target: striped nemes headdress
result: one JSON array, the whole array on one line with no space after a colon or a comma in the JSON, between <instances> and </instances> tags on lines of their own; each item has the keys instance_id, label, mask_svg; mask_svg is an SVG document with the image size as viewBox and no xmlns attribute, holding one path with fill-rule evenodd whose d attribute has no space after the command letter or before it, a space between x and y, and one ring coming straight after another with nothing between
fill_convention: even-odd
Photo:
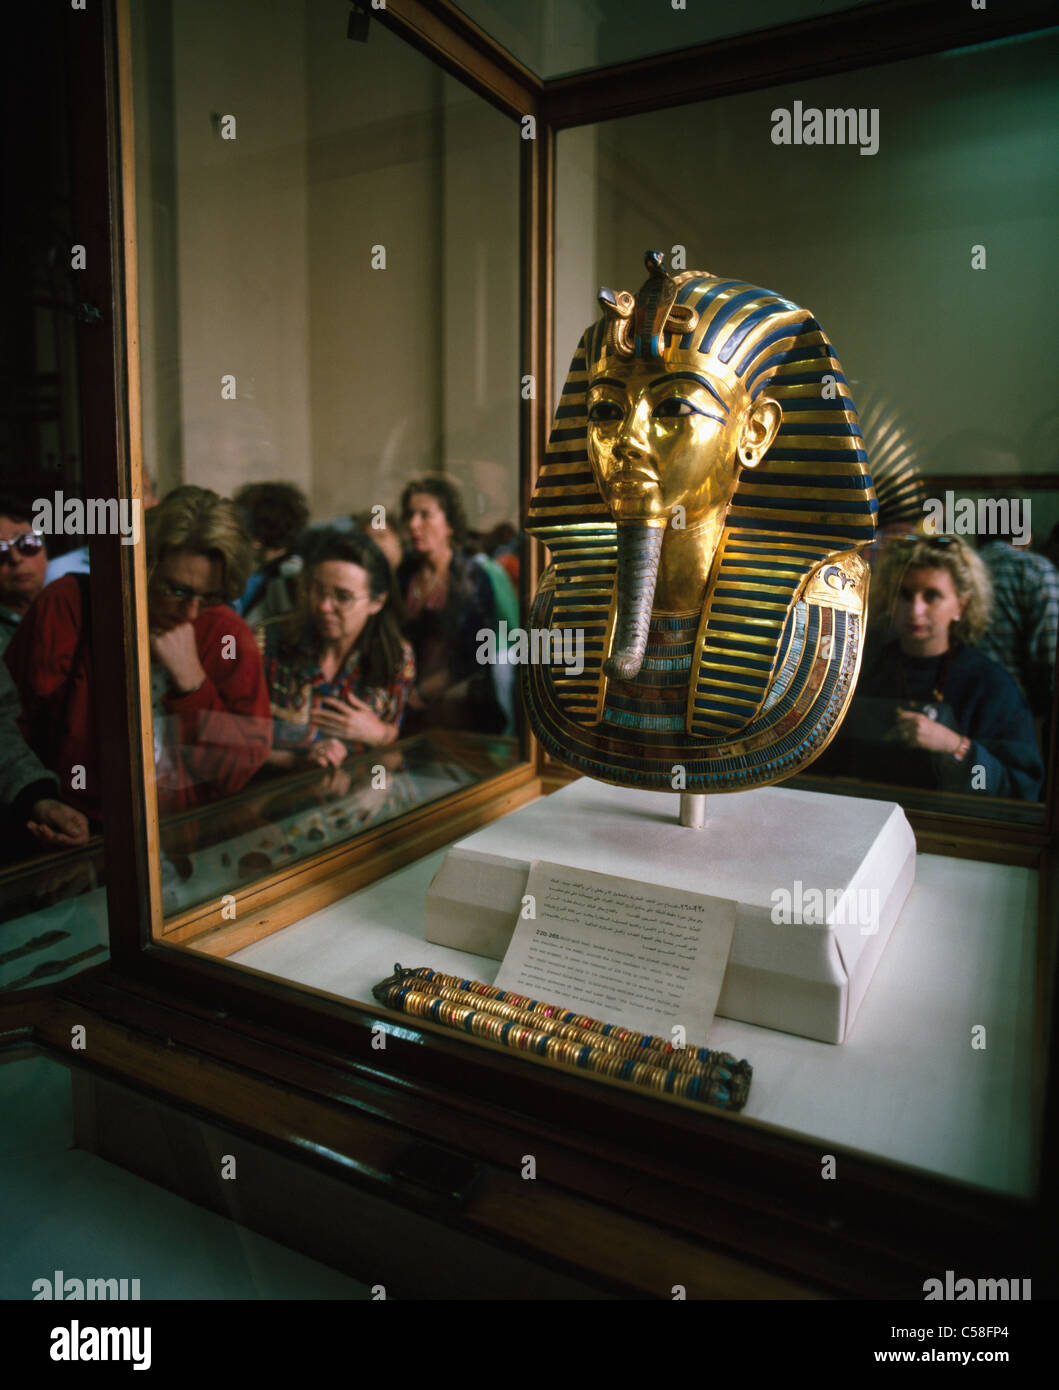
<instances>
[{"instance_id":1,"label":"striped nemes headdress","mask_svg":"<svg viewBox=\"0 0 1059 1390\"><path fill-rule=\"evenodd\" d=\"M830 557L859 548L874 539L877 505L854 405L843 370L822 327L809 311L769 290L699 271L669 276L660 252L647 252L648 279L636 296L604 289L599 296L604 315L581 336L555 416L546 455L530 503L527 526L552 551L555 591L552 622L557 626L580 626L586 632L585 671L578 679L554 679L555 694L571 719L591 724L601 717L607 680L601 669L614 624L601 622L601 607L584 603L586 570L597 567L601 599L608 584L613 601L617 528L596 485L587 453L587 389L594 377L636 358L671 371L687 370L724 383L751 404L765 393L782 408L777 437L757 468L740 470L708 587L696 648L686 727L688 734L709 739L745 731L760 712L780 664L795 605L810 575ZM736 665L749 637L760 647L765 634L773 638L770 659L749 663L734 695L729 681L714 678L713 667Z\"/></svg>"}]
</instances>

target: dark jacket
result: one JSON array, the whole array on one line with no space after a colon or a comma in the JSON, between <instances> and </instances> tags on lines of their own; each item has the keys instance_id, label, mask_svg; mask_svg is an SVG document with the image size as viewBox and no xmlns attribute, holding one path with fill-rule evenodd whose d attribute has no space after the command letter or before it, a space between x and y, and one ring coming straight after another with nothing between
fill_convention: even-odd
<instances>
[{"instance_id":1,"label":"dark jacket","mask_svg":"<svg viewBox=\"0 0 1059 1390\"><path fill-rule=\"evenodd\" d=\"M1043 781L1043 769L1029 709L1011 676L973 646L955 645L946 671L944 656L921 658L904 655L897 640L869 640L854 700L838 736L814 769L868 780L1033 801L1039 797ZM933 710L940 721L972 741L966 756L959 763L952 755L902 746L891 739L899 708ZM943 678L942 699L935 698L939 679Z\"/></svg>"},{"instance_id":2,"label":"dark jacket","mask_svg":"<svg viewBox=\"0 0 1059 1390\"><path fill-rule=\"evenodd\" d=\"M17 689L5 663L0 658L0 804L12 825L21 827L30 818L33 805L40 799L57 797L59 779L46 769L26 743L18 727L21 705Z\"/></svg>"},{"instance_id":3,"label":"dark jacket","mask_svg":"<svg viewBox=\"0 0 1059 1390\"><path fill-rule=\"evenodd\" d=\"M500 733L508 722L496 694L491 667L478 663L478 632L484 629L497 630L498 620L492 584L485 570L475 562L456 552L451 563L448 596L444 610L425 610L405 622L403 631L413 648L420 683L443 664L448 672L449 693L460 692L459 711L455 718L455 726L487 733ZM396 574L402 599L406 598L420 560L414 555L404 559ZM413 710L405 724L410 733L431 724L430 712L417 718Z\"/></svg>"}]
</instances>

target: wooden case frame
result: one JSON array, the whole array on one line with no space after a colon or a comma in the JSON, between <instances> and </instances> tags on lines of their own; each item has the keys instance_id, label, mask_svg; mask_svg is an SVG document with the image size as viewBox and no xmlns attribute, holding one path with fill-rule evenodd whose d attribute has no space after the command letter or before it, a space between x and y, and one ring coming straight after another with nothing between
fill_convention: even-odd
<instances>
[{"instance_id":1,"label":"wooden case frame","mask_svg":"<svg viewBox=\"0 0 1059 1390\"><path fill-rule=\"evenodd\" d=\"M1042 1235L1055 1215L1055 1191L1043 1181L1034 1199L1010 1199L850 1152L840 1154L843 1182L820 1183L818 1148L802 1137L742 1120L633 1097L605 1080L587 1084L541 1063L409 1019L384 1054L371 1048L373 1029L393 1019L369 1005L353 1006L239 971L152 940L150 927L161 922L149 739L138 696L147 647L130 602L135 571L143 594L142 549L93 547L93 609L99 654L99 735L109 754L105 765L111 962L53 987L25 992L0 1005L0 1049L7 1057L35 1048L298 1157L449 1231L475 1232L489 1245L524 1252L543 1268L576 1273L603 1294L671 1297L669 1271L677 1259L689 1297L912 1297L943 1254L947 1267L1031 1274L1043 1295L1049 1266ZM936 51L966 42L965 16L947 4L900 0L638 63L610 72L540 82L444 0L392 0L376 17L503 110L538 121L524 158L524 358L540 386L523 419L523 461L541 456L551 395L552 180L556 129L631 112ZM128 0L78 15L70 68L77 111L75 217L88 251L84 298L102 309L102 321L79 328L88 493L139 493L135 234L124 190L131 187L128 69L118 59ZM565 775L533 751L529 764L422 813L409 836L396 826L252 890L252 915L272 929L350 891L376 868L394 868L534 795ZM939 819L917 825L922 847L1031 864L1040 871L1040 938L1034 1088L1038 1101L1040 1174L1052 1172L1056 1155L1056 1097L1050 1054L1059 870L1056 853L1055 737L1046 824L1015 844L1002 824ZM395 1176L395 1155L422 1138L472 1160L478 1176L471 1190L439 1197ZM1024 2L982 14L981 38L1042 28L1044 6ZM92 1045L82 1053L69 1050L72 1024L87 1024ZM519 1181L525 1153L537 1156L539 1181ZM525 502L532 482L528 465L520 484Z\"/></svg>"}]
</instances>

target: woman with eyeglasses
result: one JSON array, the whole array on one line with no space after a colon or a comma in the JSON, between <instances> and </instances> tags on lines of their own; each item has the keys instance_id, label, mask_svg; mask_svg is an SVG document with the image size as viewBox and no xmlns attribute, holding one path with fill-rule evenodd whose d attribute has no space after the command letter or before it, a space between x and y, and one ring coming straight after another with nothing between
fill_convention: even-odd
<instances>
[{"instance_id":1,"label":"woman with eyeglasses","mask_svg":"<svg viewBox=\"0 0 1059 1390\"><path fill-rule=\"evenodd\" d=\"M396 741L416 672L412 649L400 634L399 603L390 566L381 551L367 535L327 529L313 533L308 557L307 612L296 619L269 629L266 638L266 668L274 725L274 748L269 762L278 767L292 767L303 761L336 768L352 754L385 747Z\"/></svg>"},{"instance_id":2,"label":"woman with eyeglasses","mask_svg":"<svg viewBox=\"0 0 1059 1390\"><path fill-rule=\"evenodd\" d=\"M871 580L871 610L885 620L870 632L853 706L836 739L819 769L874 780L989 796L1033 800L1040 795L1043 771L1029 709L1010 675L972 645L986 632L992 597L987 572L977 553L958 537L896 537L885 542ZM880 633L888 617L890 631Z\"/></svg>"},{"instance_id":3,"label":"woman with eyeglasses","mask_svg":"<svg viewBox=\"0 0 1059 1390\"><path fill-rule=\"evenodd\" d=\"M271 744L269 704L260 652L251 628L226 605L243 590L252 565L251 545L233 503L206 489L186 485L171 492L145 516L152 713L158 805L163 814L238 793L267 759ZM93 702L88 576L70 574L47 585L22 622L7 657L22 698L27 736L39 757L71 787L70 801L97 823L101 816L99 750Z\"/></svg>"}]
</instances>

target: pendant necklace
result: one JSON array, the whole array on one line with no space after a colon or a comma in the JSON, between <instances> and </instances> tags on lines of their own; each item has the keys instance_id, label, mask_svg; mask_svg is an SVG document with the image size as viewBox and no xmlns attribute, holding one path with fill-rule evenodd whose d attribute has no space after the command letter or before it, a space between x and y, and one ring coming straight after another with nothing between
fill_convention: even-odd
<instances>
[{"instance_id":1,"label":"pendant necklace","mask_svg":"<svg viewBox=\"0 0 1059 1390\"><path fill-rule=\"evenodd\" d=\"M921 712L934 721L939 719L940 707L944 700L944 691L948 678L955 649L950 645L946 650L936 672L936 679L931 694L936 704L926 704ZM908 694L906 661L903 649L899 649L899 662L898 673L900 701L914 703Z\"/></svg>"}]
</instances>

